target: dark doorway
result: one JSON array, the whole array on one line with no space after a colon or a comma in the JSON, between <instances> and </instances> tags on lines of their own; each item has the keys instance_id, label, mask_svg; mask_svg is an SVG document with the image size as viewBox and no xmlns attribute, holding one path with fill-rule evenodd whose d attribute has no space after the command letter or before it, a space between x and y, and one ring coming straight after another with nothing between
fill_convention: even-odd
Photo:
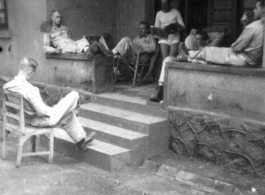
<instances>
[{"instance_id":1,"label":"dark doorway","mask_svg":"<svg viewBox=\"0 0 265 195\"><path fill-rule=\"evenodd\" d=\"M208 0L186 0L187 2L187 17L188 17L186 21L187 21L187 29L189 32L192 28L201 29L207 27L208 8Z\"/></svg>"}]
</instances>

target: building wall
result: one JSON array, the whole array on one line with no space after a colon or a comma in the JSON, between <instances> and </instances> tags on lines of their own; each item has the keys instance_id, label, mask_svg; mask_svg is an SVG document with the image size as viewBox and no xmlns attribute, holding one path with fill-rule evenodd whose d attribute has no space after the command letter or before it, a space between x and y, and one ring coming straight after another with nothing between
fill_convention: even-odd
<instances>
[{"instance_id":1,"label":"building wall","mask_svg":"<svg viewBox=\"0 0 265 195\"><path fill-rule=\"evenodd\" d=\"M120 40L121 38L127 36L125 37L133 38L138 35L138 26L139 22L145 20L152 24L154 23L153 16L153 0L117 0L116 13L116 41Z\"/></svg>"},{"instance_id":2,"label":"building wall","mask_svg":"<svg viewBox=\"0 0 265 195\"><path fill-rule=\"evenodd\" d=\"M116 27L115 29L116 5L116 0L56 0L47 0L47 20L51 19L50 18L50 14L52 10L57 9L62 12L63 19L63 23L69 27L72 39L80 39L84 35L100 35L104 33L110 33L115 40L115 33Z\"/></svg>"},{"instance_id":3,"label":"building wall","mask_svg":"<svg viewBox=\"0 0 265 195\"><path fill-rule=\"evenodd\" d=\"M40 81L49 81L49 69L46 68L46 60L43 52L42 45L42 35L39 29L40 23L46 19L46 9L42 9L46 7L46 0L8 0L8 9L9 29L12 37L10 39L6 39L0 38L0 46L4 49L0 54L0 71L2 75L9 77L13 77L17 73L18 69L18 65L21 58L25 56L34 57L39 63L40 67L35 78Z\"/></svg>"}]
</instances>

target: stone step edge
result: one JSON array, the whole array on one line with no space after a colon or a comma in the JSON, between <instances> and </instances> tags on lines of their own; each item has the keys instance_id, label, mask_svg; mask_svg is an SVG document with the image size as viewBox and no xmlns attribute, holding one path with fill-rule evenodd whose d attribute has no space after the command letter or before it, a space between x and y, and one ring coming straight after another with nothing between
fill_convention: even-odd
<instances>
[{"instance_id":1,"label":"stone step edge","mask_svg":"<svg viewBox=\"0 0 265 195\"><path fill-rule=\"evenodd\" d=\"M205 177L192 173L187 172L167 165L162 164L157 173L158 176L167 177L165 178L170 178L171 181L176 181L184 183L188 185L200 187L203 186L220 192L229 195L245 195L238 188L231 184L220 181L213 179Z\"/></svg>"},{"instance_id":2,"label":"stone step edge","mask_svg":"<svg viewBox=\"0 0 265 195\"><path fill-rule=\"evenodd\" d=\"M105 110L113 110L114 114L115 113L114 111L119 112L123 112L127 113L122 116L112 116L114 117L123 119L128 120L130 120L134 122L138 122L143 124L147 124L148 125L162 122L168 120L168 119L160 117L153 116L135 112L112 107L104 105L102 105L94 103L91 103L87 104L81 105L80 109L80 113L85 112L91 112L100 114L105 115L112 115ZM138 116L141 120L137 120L131 119L130 118L129 114ZM104 109L104 113L99 110L95 110L92 108L96 106L100 108L100 107ZM143 121L142 118L145 118L148 117L150 121ZM92 109L90 108L89 110L89 104L91 105ZM150 122L153 118L154 122ZM85 116L82 117L86 118ZM110 109L107 109L108 108Z\"/></svg>"},{"instance_id":3,"label":"stone step edge","mask_svg":"<svg viewBox=\"0 0 265 195\"><path fill-rule=\"evenodd\" d=\"M112 136L120 137L124 139L132 140L142 138L148 136L148 134L141 133L127 129L112 125L103 122L95 121L97 120L88 119L84 117L78 117L79 120L81 124L84 128L87 128L93 130L98 131L102 133L108 134ZM124 134L119 134L115 133L112 131L106 132L108 131L103 131L92 125L89 125L92 120L94 124L100 123L105 127L111 129L115 128L116 129L120 132L125 131L130 132L132 135L132 137L128 136L124 136Z\"/></svg>"},{"instance_id":4,"label":"stone step edge","mask_svg":"<svg viewBox=\"0 0 265 195\"><path fill-rule=\"evenodd\" d=\"M101 105L105 105L111 107L118 108L126 110L127 108L125 107L141 107L141 109L134 108L134 111L138 113L145 114L149 116L154 116L164 118L168 118L168 111L162 108L164 107L160 106L157 106L157 104L153 104L147 103L150 101L141 102L137 102L128 100L116 99L112 97L108 97L105 95L100 95L102 94L96 95L92 94L90 97L90 103L93 103ZM157 111L160 113L155 114L151 111ZM120 101L120 105L118 107L116 106ZM114 105L114 106L110 104L113 103ZM144 112L143 109L143 108L145 108ZM123 105L126 104L127 106ZM146 109L147 107L147 111Z\"/></svg>"},{"instance_id":5,"label":"stone step edge","mask_svg":"<svg viewBox=\"0 0 265 195\"><path fill-rule=\"evenodd\" d=\"M94 139L90 146L87 148L89 149L109 155L117 155L125 153L130 151L129 149L123 148L118 146ZM54 135L55 138L63 140L69 142L73 144L75 144L75 143L64 130L59 128L55 128ZM112 153L109 151L103 150L99 148L98 149L98 145L102 145L105 146L104 149L109 149L111 147L115 149L117 151Z\"/></svg>"}]
</instances>

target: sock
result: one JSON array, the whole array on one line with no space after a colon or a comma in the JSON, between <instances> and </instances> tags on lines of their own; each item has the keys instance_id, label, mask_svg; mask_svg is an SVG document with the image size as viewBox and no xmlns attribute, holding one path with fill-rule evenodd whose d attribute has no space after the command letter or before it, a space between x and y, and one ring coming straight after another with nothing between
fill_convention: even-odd
<instances>
[{"instance_id":1,"label":"sock","mask_svg":"<svg viewBox=\"0 0 265 195\"><path fill-rule=\"evenodd\" d=\"M118 52L117 50L113 49L112 52L115 56Z\"/></svg>"}]
</instances>

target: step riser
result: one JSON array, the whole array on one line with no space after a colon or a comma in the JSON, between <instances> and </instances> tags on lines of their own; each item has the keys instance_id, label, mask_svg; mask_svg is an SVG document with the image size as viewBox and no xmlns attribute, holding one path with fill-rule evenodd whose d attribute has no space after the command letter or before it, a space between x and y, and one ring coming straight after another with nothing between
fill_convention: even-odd
<instances>
[{"instance_id":1,"label":"step riser","mask_svg":"<svg viewBox=\"0 0 265 195\"><path fill-rule=\"evenodd\" d=\"M148 140L149 146L147 157L152 157L162 153L168 150L169 142L169 125L168 121L167 121L156 124L152 124L150 127L150 132Z\"/></svg>"},{"instance_id":2,"label":"step riser","mask_svg":"<svg viewBox=\"0 0 265 195\"><path fill-rule=\"evenodd\" d=\"M98 131L95 129L87 127L84 127L84 130L88 133L89 133L93 131L97 133L96 135L96 139L97 139L104 142L116 145L125 148L130 149L134 150L133 149L139 145L139 143L143 142L147 142L148 141L148 137L147 136L139 138L133 139L132 140L121 137L119 137L115 135L108 134L104 132Z\"/></svg>"},{"instance_id":3,"label":"step riser","mask_svg":"<svg viewBox=\"0 0 265 195\"><path fill-rule=\"evenodd\" d=\"M129 161L131 161L129 152L117 155L109 155L93 150L88 150L85 152L81 151L76 145L70 142L63 140L55 138L54 141L54 151L64 154L79 161L81 161L89 164L107 171L110 171L117 170L125 166L131 162ZM49 144L49 139L45 136L41 136L40 139L40 145L44 147L48 148Z\"/></svg>"},{"instance_id":4,"label":"step riser","mask_svg":"<svg viewBox=\"0 0 265 195\"><path fill-rule=\"evenodd\" d=\"M108 106L115 108L119 108L121 109L128 110L144 114L157 117L166 118L168 117L168 112L160 108L148 105L144 105L136 103L123 101L109 98L93 95L90 96L90 100L92 103L96 103L101 105Z\"/></svg>"},{"instance_id":5,"label":"step riser","mask_svg":"<svg viewBox=\"0 0 265 195\"><path fill-rule=\"evenodd\" d=\"M96 112L88 110L80 109L79 114L82 117L97 121L98 121L115 126L141 133L148 134L149 132L149 125L134 121L118 117L107 115L103 113Z\"/></svg>"}]
</instances>

